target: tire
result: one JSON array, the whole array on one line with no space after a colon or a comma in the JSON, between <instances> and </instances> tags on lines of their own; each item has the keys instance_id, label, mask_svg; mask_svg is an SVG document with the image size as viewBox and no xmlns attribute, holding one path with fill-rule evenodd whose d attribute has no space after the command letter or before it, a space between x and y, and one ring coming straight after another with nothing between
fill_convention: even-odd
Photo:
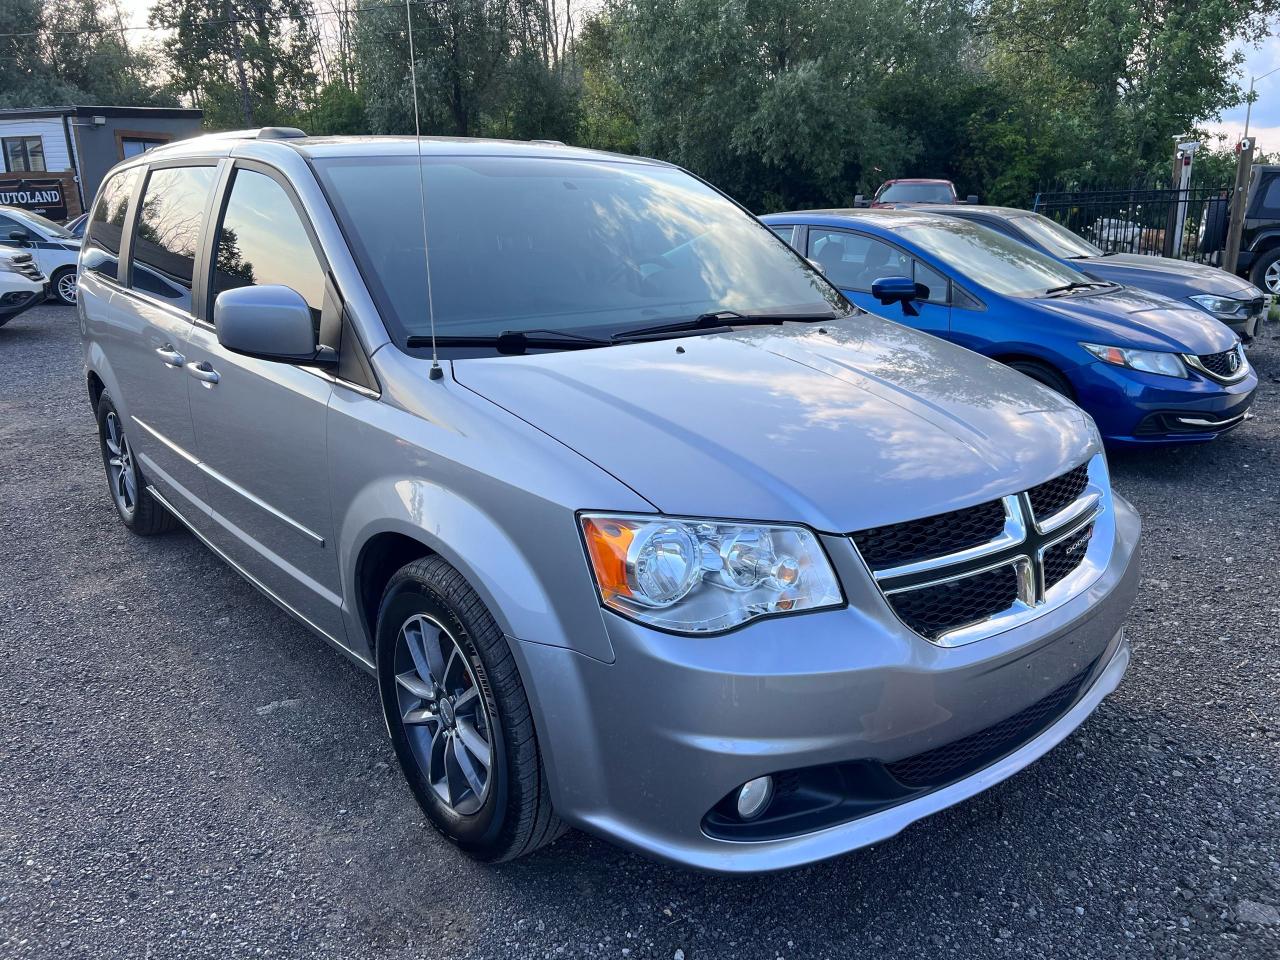
<instances>
[{"instance_id":1,"label":"tire","mask_svg":"<svg viewBox=\"0 0 1280 960\"><path fill-rule=\"evenodd\" d=\"M1036 361L1028 360L1012 360L1007 362L1007 366L1054 390L1074 402L1075 398L1074 393L1068 381L1058 371L1047 365Z\"/></svg>"},{"instance_id":2,"label":"tire","mask_svg":"<svg viewBox=\"0 0 1280 960\"><path fill-rule=\"evenodd\" d=\"M1273 296L1280 296L1280 245L1260 254L1250 270L1250 280L1256 287Z\"/></svg>"},{"instance_id":3,"label":"tire","mask_svg":"<svg viewBox=\"0 0 1280 960\"><path fill-rule=\"evenodd\" d=\"M1224 248L1229 218L1229 201L1225 198L1213 198L1206 201L1203 211L1204 232L1198 243L1198 249L1201 254L1211 254Z\"/></svg>"},{"instance_id":4,"label":"tire","mask_svg":"<svg viewBox=\"0 0 1280 960\"><path fill-rule=\"evenodd\" d=\"M77 303L76 267L63 267L54 272L50 281L50 290L53 299L60 304L73 306Z\"/></svg>"},{"instance_id":5,"label":"tire","mask_svg":"<svg viewBox=\"0 0 1280 960\"><path fill-rule=\"evenodd\" d=\"M133 533L142 536L152 536L173 530L177 525L176 519L147 492L145 478L128 442L122 421L110 396L105 391L99 398L96 409L101 451L112 501L121 520Z\"/></svg>"},{"instance_id":6,"label":"tire","mask_svg":"<svg viewBox=\"0 0 1280 960\"><path fill-rule=\"evenodd\" d=\"M505 637L484 604L460 574L445 561L435 556L418 560L397 571L386 588L379 608L376 642L377 668L382 707L396 755L412 792L433 826L473 858L490 863L520 857L554 841L568 829L554 812L527 697ZM485 772L481 756L487 747L489 764Z\"/></svg>"}]
</instances>

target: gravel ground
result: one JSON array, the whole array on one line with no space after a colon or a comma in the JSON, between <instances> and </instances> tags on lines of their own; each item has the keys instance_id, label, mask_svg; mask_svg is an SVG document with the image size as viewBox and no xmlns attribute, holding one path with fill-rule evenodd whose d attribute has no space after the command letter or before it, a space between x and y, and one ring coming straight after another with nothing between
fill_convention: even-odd
<instances>
[{"instance_id":1,"label":"gravel ground","mask_svg":"<svg viewBox=\"0 0 1280 960\"><path fill-rule=\"evenodd\" d=\"M1280 643L1280 601L1275 590L1280 507L1280 336L1251 353L1265 383L1254 422L1208 447L1112 457L1116 484L1146 518L1145 581L1129 625L1136 656L1124 685L1073 738L1013 779L872 849L783 875L725 880L658 865L576 832L534 857L495 869L467 862L428 829L393 763L370 679L273 607L185 532L148 541L132 538L116 520L108 498L81 376L76 321L65 308L41 307L0 329L0 795L0 954L9 957L618 957L698 960L702 957L1275 957L1280 955Z\"/></svg>"}]
</instances>

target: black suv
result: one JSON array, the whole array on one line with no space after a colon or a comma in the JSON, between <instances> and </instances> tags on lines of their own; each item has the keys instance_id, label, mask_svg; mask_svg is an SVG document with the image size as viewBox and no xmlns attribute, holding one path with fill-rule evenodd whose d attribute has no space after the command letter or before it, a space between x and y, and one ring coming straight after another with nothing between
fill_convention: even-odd
<instances>
[{"instance_id":1,"label":"black suv","mask_svg":"<svg viewBox=\"0 0 1280 960\"><path fill-rule=\"evenodd\" d=\"M1251 169L1245 209L1245 220L1236 272L1272 296L1280 296L1280 165L1255 164ZM1227 202L1209 203L1202 221L1204 228L1200 245L1202 253L1211 253L1225 248L1228 218Z\"/></svg>"}]
</instances>

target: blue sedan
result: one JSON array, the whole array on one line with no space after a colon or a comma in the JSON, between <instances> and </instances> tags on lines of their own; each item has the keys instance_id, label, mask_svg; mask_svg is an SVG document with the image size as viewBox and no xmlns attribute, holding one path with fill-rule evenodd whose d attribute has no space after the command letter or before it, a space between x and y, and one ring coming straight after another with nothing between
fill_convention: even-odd
<instances>
[{"instance_id":1,"label":"blue sedan","mask_svg":"<svg viewBox=\"0 0 1280 960\"><path fill-rule=\"evenodd\" d=\"M1209 441L1245 421L1258 382L1236 334L1206 313L1156 294L1096 279L993 230L960 219L909 210L864 210L858 209L774 214L761 218L772 230L819 266L829 280L859 306L995 358L1075 400L1092 415L1105 439L1115 446Z\"/></svg>"}]
</instances>

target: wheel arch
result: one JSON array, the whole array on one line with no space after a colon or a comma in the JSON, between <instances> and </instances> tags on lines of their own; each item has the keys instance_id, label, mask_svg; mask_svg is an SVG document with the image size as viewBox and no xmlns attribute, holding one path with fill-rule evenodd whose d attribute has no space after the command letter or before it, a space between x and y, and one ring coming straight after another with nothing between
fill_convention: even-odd
<instances>
[{"instance_id":1,"label":"wheel arch","mask_svg":"<svg viewBox=\"0 0 1280 960\"><path fill-rule=\"evenodd\" d=\"M1020 362L1038 365L1059 376L1070 388L1073 394L1072 399L1079 395L1067 369L1052 359L1032 353L1014 350L1002 352L992 355L992 359L1006 365Z\"/></svg>"}]
</instances>

